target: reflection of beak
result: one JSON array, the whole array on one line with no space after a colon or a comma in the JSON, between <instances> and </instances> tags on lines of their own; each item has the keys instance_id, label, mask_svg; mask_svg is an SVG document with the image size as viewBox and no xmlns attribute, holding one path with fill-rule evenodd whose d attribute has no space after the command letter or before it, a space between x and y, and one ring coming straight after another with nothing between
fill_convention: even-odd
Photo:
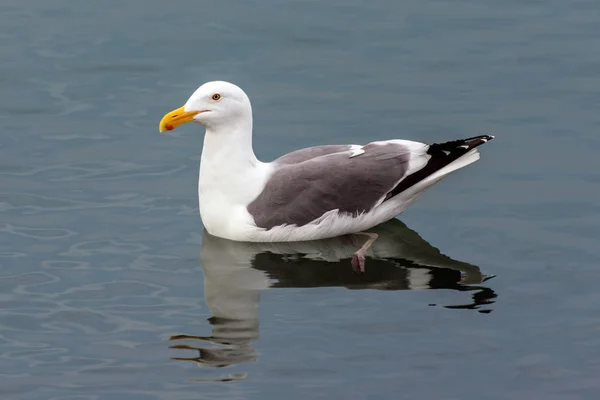
<instances>
[{"instance_id":1,"label":"reflection of beak","mask_svg":"<svg viewBox=\"0 0 600 400\"><path fill-rule=\"evenodd\" d=\"M185 123L192 121L195 115L199 113L198 111L184 112L184 106L181 107L170 112L163 117L159 124L159 132L163 132L168 130L172 130Z\"/></svg>"}]
</instances>

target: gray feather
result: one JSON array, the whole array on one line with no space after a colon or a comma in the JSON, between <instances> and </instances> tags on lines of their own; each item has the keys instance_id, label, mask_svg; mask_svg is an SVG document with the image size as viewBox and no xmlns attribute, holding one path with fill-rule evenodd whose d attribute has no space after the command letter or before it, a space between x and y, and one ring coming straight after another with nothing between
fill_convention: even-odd
<instances>
[{"instance_id":1,"label":"gray feather","mask_svg":"<svg viewBox=\"0 0 600 400\"><path fill-rule=\"evenodd\" d=\"M406 174L411 154L407 147L394 143L370 144L363 147L366 153L350 158L349 146L319 146L291 153L275 161L276 170L267 183L263 191L247 208L254 219L257 226L268 229L285 224L304 225L320 217L328 211L335 210L355 215L370 211L381 199L385 197Z\"/></svg>"}]
</instances>

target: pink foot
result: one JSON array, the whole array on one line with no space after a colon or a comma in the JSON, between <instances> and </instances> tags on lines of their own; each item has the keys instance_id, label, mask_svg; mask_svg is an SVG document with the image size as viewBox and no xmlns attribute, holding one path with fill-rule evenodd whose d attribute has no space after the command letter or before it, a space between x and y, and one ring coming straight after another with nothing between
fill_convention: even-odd
<instances>
[{"instance_id":1,"label":"pink foot","mask_svg":"<svg viewBox=\"0 0 600 400\"><path fill-rule=\"evenodd\" d=\"M363 232L358 232L357 235L361 235L369 237L368 239L359 250L354 253L352 257L352 266L353 270L357 273L365 273L365 256L367 251L372 244L379 236L375 233Z\"/></svg>"},{"instance_id":2,"label":"pink foot","mask_svg":"<svg viewBox=\"0 0 600 400\"><path fill-rule=\"evenodd\" d=\"M354 272L359 273L364 273L365 269L365 256L361 253L363 252L357 251L359 252L354 253L351 261Z\"/></svg>"}]
</instances>

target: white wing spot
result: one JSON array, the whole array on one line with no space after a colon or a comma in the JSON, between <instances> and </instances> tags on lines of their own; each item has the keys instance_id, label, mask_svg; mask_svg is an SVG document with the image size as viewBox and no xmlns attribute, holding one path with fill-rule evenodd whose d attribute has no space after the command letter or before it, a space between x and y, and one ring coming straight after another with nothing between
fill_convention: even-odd
<instances>
[{"instance_id":1,"label":"white wing spot","mask_svg":"<svg viewBox=\"0 0 600 400\"><path fill-rule=\"evenodd\" d=\"M361 145L351 145L350 147L350 151L352 151L350 158L363 154L365 151Z\"/></svg>"},{"instance_id":2,"label":"white wing spot","mask_svg":"<svg viewBox=\"0 0 600 400\"><path fill-rule=\"evenodd\" d=\"M460 145L462 146L458 146L458 147L466 149L470 148L469 147L468 145Z\"/></svg>"},{"instance_id":3,"label":"white wing spot","mask_svg":"<svg viewBox=\"0 0 600 400\"><path fill-rule=\"evenodd\" d=\"M446 154L444 155L449 155L450 153L450 151L445 150L441 150Z\"/></svg>"}]
</instances>

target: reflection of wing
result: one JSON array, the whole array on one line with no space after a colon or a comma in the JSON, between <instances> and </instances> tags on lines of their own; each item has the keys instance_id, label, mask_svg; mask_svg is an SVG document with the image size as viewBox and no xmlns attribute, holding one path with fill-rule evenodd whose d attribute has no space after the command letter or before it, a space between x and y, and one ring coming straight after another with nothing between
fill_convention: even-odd
<instances>
[{"instance_id":1,"label":"reflection of wing","mask_svg":"<svg viewBox=\"0 0 600 400\"><path fill-rule=\"evenodd\" d=\"M214 317L210 319L212 326L212 336L206 337L180 335L171 338L179 343L171 347L198 351L198 356L191 358L176 358L214 366L226 366L255 360L257 356L251 345L259 335L258 311L260 291L270 287L328 287L339 286L354 289L406 290L411 289L442 288L473 292L472 303L445 307L479 309L482 305L491 304L496 296L491 289L479 285L487 279L476 266L447 257L398 220L394 219L371 230L380 235L367 254L367 268L364 274L355 274L350 266L350 257L364 242L364 236L348 236L316 241L277 243L244 243L218 238L204 232L200 257L204 274L204 290L205 300ZM197 346L199 341L216 344L223 347Z\"/></svg>"},{"instance_id":2,"label":"reflection of wing","mask_svg":"<svg viewBox=\"0 0 600 400\"><path fill-rule=\"evenodd\" d=\"M218 238L204 232L201 258L205 272L218 264L223 265L252 266L260 270L277 270L281 266L276 260L272 266L264 259L266 252L297 259L296 264L301 259L319 260L330 263L345 260L344 266L349 266L352 255L366 241L363 235L353 235L313 241L270 243L256 243L236 242ZM455 260L443 254L399 220L394 219L369 230L380 235L366 254L372 259L367 262L367 266L374 266L374 260L386 260L405 267L429 267L456 270L461 275L460 282L464 284L480 284L485 278L478 267L467 263ZM228 267L229 272L222 271L218 274L231 274L231 280L240 281L239 277L233 278L234 272L232 267Z\"/></svg>"}]
</instances>

